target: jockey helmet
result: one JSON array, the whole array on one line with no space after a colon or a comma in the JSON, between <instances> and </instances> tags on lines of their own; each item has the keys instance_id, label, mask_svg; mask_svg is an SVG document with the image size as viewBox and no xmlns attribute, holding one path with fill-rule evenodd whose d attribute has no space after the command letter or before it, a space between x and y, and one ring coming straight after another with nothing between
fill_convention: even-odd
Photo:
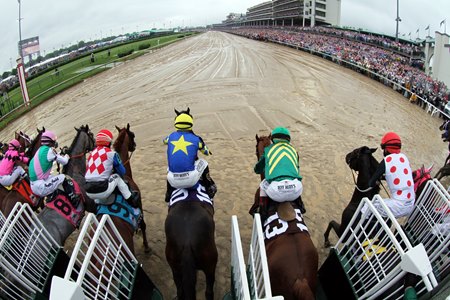
<instances>
[{"instance_id":1,"label":"jockey helmet","mask_svg":"<svg viewBox=\"0 0 450 300\"><path fill-rule=\"evenodd\" d=\"M275 128L274 128L271 134L271 137L272 141L281 139L284 140L290 141L290 132L287 128L283 127L277 127Z\"/></svg>"},{"instance_id":2,"label":"jockey helmet","mask_svg":"<svg viewBox=\"0 0 450 300\"><path fill-rule=\"evenodd\" d=\"M103 129L99 131L96 136L96 142L97 146L108 146L112 143L113 135L110 131L106 129Z\"/></svg>"},{"instance_id":3,"label":"jockey helmet","mask_svg":"<svg viewBox=\"0 0 450 300\"><path fill-rule=\"evenodd\" d=\"M182 113L176 117L175 120L174 125L176 129L187 130L191 130L193 125L193 117L188 114L184 113Z\"/></svg>"},{"instance_id":4,"label":"jockey helmet","mask_svg":"<svg viewBox=\"0 0 450 300\"><path fill-rule=\"evenodd\" d=\"M16 139L14 139L10 141L8 147L9 150L17 150L21 147L20 142Z\"/></svg>"},{"instance_id":5,"label":"jockey helmet","mask_svg":"<svg viewBox=\"0 0 450 300\"><path fill-rule=\"evenodd\" d=\"M401 140L399 136L394 132L387 132L383 137L381 141L381 148L389 153L393 153L397 154L400 153L401 145Z\"/></svg>"},{"instance_id":6,"label":"jockey helmet","mask_svg":"<svg viewBox=\"0 0 450 300\"><path fill-rule=\"evenodd\" d=\"M56 146L57 137L54 132L46 130L42 135L41 138L41 145Z\"/></svg>"}]
</instances>

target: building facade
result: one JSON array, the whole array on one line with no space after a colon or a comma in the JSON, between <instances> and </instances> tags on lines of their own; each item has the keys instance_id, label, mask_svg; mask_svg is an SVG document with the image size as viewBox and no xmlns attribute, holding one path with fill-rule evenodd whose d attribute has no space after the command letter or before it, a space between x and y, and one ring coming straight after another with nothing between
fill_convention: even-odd
<instances>
[{"instance_id":1,"label":"building facade","mask_svg":"<svg viewBox=\"0 0 450 300\"><path fill-rule=\"evenodd\" d=\"M261 3L252 7L248 8L246 14L238 19L230 19L228 15L226 20L221 24L217 24L213 27L220 26L304 26L327 25L340 26L341 12L341 0L274 0Z\"/></svg>"}]
</instances>

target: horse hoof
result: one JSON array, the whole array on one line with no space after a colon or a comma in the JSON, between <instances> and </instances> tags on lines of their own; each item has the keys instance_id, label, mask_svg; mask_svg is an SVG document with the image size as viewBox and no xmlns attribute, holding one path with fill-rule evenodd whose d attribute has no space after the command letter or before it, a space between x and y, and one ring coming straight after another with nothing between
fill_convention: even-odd
<instances>
[{"instance_id":1,"label":"horse hoof","mask_svg":"<svg viewBox=\"0 0 450 300\"><path fill-rule=\"evenodd\" d=\"M332 245L331 244L329 241L325 241L324 243L324 247L327 248L328 248Z\"/></svg>"},{"instance_id":2,"label":"horse hoof","mask_svg":"<svg viewBox=\"0 0 450 300\"><path fill-rule=\"evenodd\" d=\"M144 253L149 254L153 253L152 249L149 247L145 247L144 252Z\"/></svg>"}]
</instances>

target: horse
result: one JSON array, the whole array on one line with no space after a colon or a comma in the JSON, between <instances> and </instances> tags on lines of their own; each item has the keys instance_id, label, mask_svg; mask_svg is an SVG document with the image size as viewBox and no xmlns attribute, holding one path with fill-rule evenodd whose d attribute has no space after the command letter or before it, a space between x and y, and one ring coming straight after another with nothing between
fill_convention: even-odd
<instances>
[{"instance_id":1,"label":"horse","mask_svg":"<svg viewBox=\"0 0 450 300\"><path fill-rule=\"evenodd\" d=\"M149 253L150 251L146 235L146 225L144 221L143 214L142 203L140 198L138 205L138 208L133 208L124 200L122 195L112 195L116 200L110 205L98 205L97 210L97 218L100 220L102 214L109 214L111 218L131 252L134 254L134 247L133 236L137 228L140 228L142 233L144 249L145 253ZM135 136L134 132L130 131L130 126L128 123L127 126L123 128L115 127L118 131L118 136L113 145L113 149L118 153L123 163L126 170L124 179L129 185L131 189L139 192L139 188L132 178L132 172L129 152L133 153L136 149Z\"/></svg>"},{"instance_id":2,"label":"horse","mask_svg":"<svg viewBox=\"0 0 450 300\"><path fill-rule=\"evenodd\" d=\"M293 299L315 299L315 293L317 284L318 252L312 241L297 204L292 202L279 203L269 200L267 212L267 218L264 223L265 241L266 252L272 290L272 295L282 295L286 300ZM256 152L258 160L263 154L264 148L271 144L270 136L260 136L256 135ZM259 188L258 188L252 208L259 207L265 203L260 203L259 196ZM294 213L294 217L283 220L283 215L287 208L287 215ZM250 213L255 212L251 210Z\"/></svg>"},{"instance_id":3,"label":"horse","mask_svg":"<svg viewBox=\"0 0 450 300\"><path fill-rule=\"evenodd\" d=\"M85 181L84 177L86 172L86 153L93 150L95 146L95 139L87 124L75 129L77 133L70 147L63 149L62 153L69 154L70 158L69 162L62 168L62 173L66 175L66 180L70 180L74 186L80 200L78 204L71 203L66 195L58 190L50 196L44 209L38 214L38 218L49 232L53 238L57 241L59 245L64 246L65 241L74 230L78 228L86 210L93 211L95 206L92 200L87 197L84 189L85 185Z\"/></svg>"},{"instance_id":4,"label":"horse","mask_svg":"<svg viewBox=\"0 0 450 300\"><path fill-rule=\"evenodd\" d=\"M325 242L324 243L324 247L330 247L329 234L332 228L340 238L353 216L363 197L367 197L371 200L374 195L379 193L380 189L378 185L368 191L363 189L367 189L369 180L375 172L378 167L379 163L372 155L376 150L376 148L370 148L366 146L355 149L346 155L345 160L350 169L358 173L357 179L352 197L350 201L344 210L341 217L341 222L340 224L333 220L329 222L329 224L324 235Z\"/></svg>"},{"instance_id":5,"label":"horse","mask_svg":"<svg viewBox=\"0 0 450 300\"><path fill-rule=\"evenodd\" d=\"M22 179L17 181L13 184L11 188L4 187L0 187L0 211L7 217L10 213L17 202L24 203L28 203L35 210L44 206L40 198L31 196L32 194L28 179ZM24 155L31 159L39 148L40 144L40 138L44 130L44 128L41 132L38 128L38 134L31 142L29 137L21 131L19 133L15 132L15 137L21 145L22 149L26 150Z\"/></svg>"},{"instance_id":6,"label":"horse","mask_svg":"<svg viewBox=\"0 0 450 300\"><path fill-rule=\"evenodd\" d=\"M166 245L165 252L166 258L170 266L177 291L177 299L196 299L196 292L197 270L201 270L205 275L206 280L205 299L210 300L214 299L214 294L215 272L218 259L218 254L215 239L215 233L214 210L212 201L209 197L200 181L199 186L188 189L175 189L169 202L168 213L165 222ZM174 111L178 114L191 112L188 110L180 112Z\"/></svg>"}]
</instances>

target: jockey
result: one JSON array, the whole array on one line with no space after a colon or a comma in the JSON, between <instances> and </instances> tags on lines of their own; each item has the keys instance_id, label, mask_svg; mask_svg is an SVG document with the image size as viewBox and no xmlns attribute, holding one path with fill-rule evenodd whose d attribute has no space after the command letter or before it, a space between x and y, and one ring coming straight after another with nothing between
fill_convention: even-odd
<instances>
[{"instance_id":1,"label":"jockey","mask_svg":"<svg viewBox=\"0 0 450 300\"><path fill-rule=\"evenodd\" d=\"M72 203L76 208L78 206L79 198L75 191L71 182L66 179L66 174L51 175L51 171L54 161L64 165L68 164L70 158L68 154L63 156L57 153L56 149L58 146L56 134L51 131L46 130L41 137L41 146L31 160L29 166L30 185L34 194L40 197L45 197L56 191L59 185L62 184L63 188Z\"/></svg>"},{"instance_id":2,"label":"jockey","mask_svg":"<svg viewBox=\"0 0 450 300\"><path fill-rule=\"evenodd\" d=\"M87 166L87 170L85 175L86 183L86 190L87 194L90 198L94 199L97 204L107 205L112 204L108 201L108 197L112 194L116 187L118 188L122 195L129 204L134 207L138 207L139 203L139 193L136 191L131 191L127 184L122 178L125 174L126 170L117 152L110 149L114 135L108 130L104 129L99 131L96 137L96 147L91 153L88 159Z\"/></svg>"},{"instance_id":3,"label":"jockey","mask_svg":"<svg viewBox=\"0 0 450 300\"><path fill-rule=\"evenodd\" d=\"M273 143L264 149L264 153L254 167L255 173L260 174L264 173L265 178L260 185L260 197L267 197L276 202L297 201L303 214L305 211L301 197L303 189L302 181L302 176L300 175L299 158L298 154L294 147L290 144L290 133L288 129L284 127L277 127L272 130L271 138Z\"/></svg>"},{"instance_id":4,"label":"jockey","mask_svg":"<svg viewBox=\"0 0 450 300\"><path fill-rule=\"evenodd\" d=\"M4 155L4 158L0 162L0 184L4 186L9 186L13 184L19 177L25 177L27 173L25 171L20 165L17 165L17 162L22 162L26 164L28 163L29 159L25 156L23 152L20 152L21 145L15 138L9 142L8 149Z\"/></svg>"},{"instance_id":5,"label":"jockey","mask_svg":"<svg viewBox=\"0 0 450 300\"><path fill-rule=\"evenodd\" d=\"M369 181L369 187L375 187L377 181L383 179L383 174L389 188L391 197L384 200L386 205L388 206L396 218L407 216L411 213L414 207L415 199L413 176L409 161L405 154L401 153L401 138L394 132L387 132L383 137L381 141L381 147L383 150L384 159L380 163L378 168L372 177ZM387 216L383 209L375 202L374 205L383 217ZM363 213L365 210L363 207Z\"/></svg>"},{"instance_id":6,"label":"jockey","mask_svg":"<svg viewBox=\"0 0 450 300\"><path fill-rule=\"evenodd\" d=\"M168 174L167 175L167 189L165 199L168 203L174 189L189 188L195 187L200 179L206 189L208 196L212 199L217 192L217 188L209 173L208 163L204 159L198 158L197 152L200 151L205 155L211 155L211 153L201 137L195 134L192 129L193 125L193 118L188 112L177 115L173 124L177 130L166 137L162 142L167 145Z\"/></svg>"}]
</instances>

